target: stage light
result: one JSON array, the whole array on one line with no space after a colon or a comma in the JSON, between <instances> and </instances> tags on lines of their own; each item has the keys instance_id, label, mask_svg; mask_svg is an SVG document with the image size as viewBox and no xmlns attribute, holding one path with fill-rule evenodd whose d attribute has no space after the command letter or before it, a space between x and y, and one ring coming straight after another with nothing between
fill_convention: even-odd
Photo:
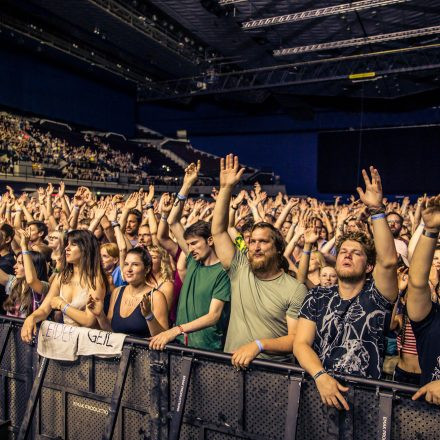
<instances>
[{"instance_id":1,"label":"stage light","mask_svg":"<svg viewBox=\"0 0 440 440\"><path fill-rule=\"evenodd\" d=\"M278 16L252 20L242 23L243 30L252 29L294 22L302 21L319 17L341 14L378 7L407 2L410 0L362 0L356 2L343 4L289 14Z\"/></svg>"},{"instance_id":2,"label":"stage light","mask_svg":"<svg viewBox=\"0 0 440 440\"><path fill-rule=\"evenodd\" d=\"M347 47L359 46L389 41L411 38L440 33L440 26L430 27L410 30L391 33L352 39L335 41L331 42L314 44L310 45L287 48L280 49L272 51L274 56L284 56L312 52L342 48Z\"/></svg>"}]
</instances>

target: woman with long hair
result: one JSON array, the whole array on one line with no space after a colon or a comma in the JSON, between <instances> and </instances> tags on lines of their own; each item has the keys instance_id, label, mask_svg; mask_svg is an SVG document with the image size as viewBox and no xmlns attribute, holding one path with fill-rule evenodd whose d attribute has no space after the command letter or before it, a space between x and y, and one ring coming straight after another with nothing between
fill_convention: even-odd
<instances>
[{"instance_id":1,"label":"woman with long hair","mask_svg":"<svg viewBox=\"0 0 440 440\"><path fill-rule=\"evenodd\" d=\"M153 244L147 247L149 253L151 257L152 265L152 277L157 287L164 295L167 302L167 307L169 311L173 308L173 291L174 287L173 282L174 282L173 273L168 255L162 247Z\"/></svg>"},{"instance_id":2,"label":"woman with long hair","mask_svg":"<svg viewBox=\"0 0 440 440\"><path fill-rule=\"evenodd\" d=\"M102 329L109 331L124 333L139 337L147 337L156 335L168 329L168 310L166 300L152 273L152 264L150 254L142 247L137 247L129 250L125 258L123 270L123 276L128 285L115 289L112 294L110 301L110 306L107 315L101 310L96 309L96 302L91 298L87 307L95 314Z\"/></svg>"},{"instance_id":3,"label":"woman with long hair","mask_svg":"<svg viewBox=\"0 0 440 440\"><path fill-rule=\"evenodd\" d=\"M14 266L14 271L15 275L9 275L0 269L0 282L5 288L6 293L9 297L4 301L3 307L6 311L7 315L25 318L38 308L43 300L49 289L46 260L44 256L38 252L28 250L29 238L29 233L23 230L16 231L20 238L21 251L17 256L16 264Z\"/></svg>"},{"instance_id":4,"label":"woman with long hair","mask_svg":"<svg viewBox=\"0 0 440 440\"><path fill-rule=\"evenodd\" d=\"M64 248L62 253L60 273L53 280L48 294L40 307L29 316L24 322L21 333L22 339L29 343L36 332L36 324L47 318L52 310L60 310L63 315L64 323L75 326L93 327L96 322L96 316L86 306L91 297L94 301L96 310L100 311L103 307L103 300L108 287L107 279L101 264L99 243L91 232L84 230L74 230L67 233L64 239Z\"/></svg>"}]
</instances>

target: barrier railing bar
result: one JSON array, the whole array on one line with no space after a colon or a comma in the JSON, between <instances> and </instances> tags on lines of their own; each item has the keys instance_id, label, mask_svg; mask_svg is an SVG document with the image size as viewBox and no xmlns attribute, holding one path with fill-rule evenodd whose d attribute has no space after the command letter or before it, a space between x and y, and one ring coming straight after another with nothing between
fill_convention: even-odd
<instances>
[{"instance_id":1,"label":"barrier railing bar","mask_svg":"<svg viewBox=\"0 0 440 440\"><path fill-rule=\"evenodd\" d=\"M364 378L339 374L335 374L334 377L351 383L382 388L398 392L411 393L415 393L419 388L412 386L390 381L385 381ZM181 345L169 344L165 348L170 352L175 352L192 356L201 356L210 359L230 362L232 355L227 353L206 351L206 350L195 349ZM284 364L261 359L256 359L251 363L251 367L254 365L260 367L267 368L288 373L296 373L303 374L304 370L297 366L288 363ZM126 337L125 342L149 348L149 342L144 339L140 339L132 337ZM0 320L5 321L10 321L21 325L24 321L23 319L2 315Z\"/></svg>"},{"instance_id":2,"label":"barrier railing bar","mask_svg":"<svg viewBox=\"0 0 440 440\"><path fill-rule=\"evenodd\" d=\"M175 407L172 416L169 433L169 440L179 440L182 422L187 395L189 382L191 376L192 366L194 359L193 357L188 357L184 356L182 362L180 380L180 384L176 398Z\"/></svg>"},{"instance_id":3,"label":"barrier railing bar","mask_svg":"<svg viewBox=\"0 0 440 440\"><path fill-rule=\"evenodd\" d=\"M303 376L299 377L291 376L289 377L288 394L288 403L287 408L285 425L284 440L295 440L296 438L297 421L299 408L301 388L303 380Z\"/></svg>"},{"instance_id":4,"label":"barrier railing bar","mask_svg":"<svg viewBox=\"0 0 440 440\"><path fill-rule=\"evenodd\" d=\"M95 393L95 356L90 356L88 360L88 365L89 389L90 392Z\"/></svg>"},{"instance_id":5,"label":"barrier railing bar","mask_svg":"<svg viewBox=\"0 0 440 440\"><path fill-rule=\"evenodd\" d=\"M49 363L49 359L41 356L41 360L37 375L34 382L31 393L29 398L24 416L17 439L18 440L25 440L30 431L33 417L40 395L42 387Z\"/></svg>"},{"instance_id":6,"label":"barrier railing bar","mask_svg":"<svg viewBox=\"0 0 440 440\"><path fill-rule=\"evenodd\" d=\"M108 415L106 421L102 440L111 440L113 436L115 428L118 413L127 376L130 358L132 351L133 345L132 344L124 346L121 358L120 360L118 372L114 388Z\"/></svg>"},{"instance_id":7,"label":"barrier railing bar","mask_svg":"<svg viewBox=\"0 0 440 440\"><path fill-rule=\"evenodd\" d=\"M394 397L393 393L387 392L379 392L379 404L378 427L378 433L377 440L390 440L391 438L392 409Z\"/></svg>"}]
</instances>

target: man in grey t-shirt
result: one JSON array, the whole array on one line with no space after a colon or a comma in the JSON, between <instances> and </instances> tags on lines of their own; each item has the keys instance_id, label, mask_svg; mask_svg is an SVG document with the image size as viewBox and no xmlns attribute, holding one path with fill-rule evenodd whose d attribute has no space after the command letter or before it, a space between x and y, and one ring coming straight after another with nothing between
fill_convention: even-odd
<instances>
[{"instance_id":1,"label":"man in grey t-shirt","mask_svg":"<svg viewBox=\"0 0 440 440\"><path fill-rule=\"evenodd\" d=\"M262 222L255 224L252 230L248 250L248 258L237 250L227 232L229 205L233 188L239 181L244 170L239 170L238 158L229 154L225 159L221 159L220 190L216 201L211 229L218 256L223 266L228 272L231 282L231 314L225 347L225 351L233 353L232 362L234 366L245 368L257 356L275 360L288 360L292 358L292 350L298 313L307 291L306 287L287 274L287 262L283 255L285 243L281 233L269 223Z\"/></svg>"}]
</instances>

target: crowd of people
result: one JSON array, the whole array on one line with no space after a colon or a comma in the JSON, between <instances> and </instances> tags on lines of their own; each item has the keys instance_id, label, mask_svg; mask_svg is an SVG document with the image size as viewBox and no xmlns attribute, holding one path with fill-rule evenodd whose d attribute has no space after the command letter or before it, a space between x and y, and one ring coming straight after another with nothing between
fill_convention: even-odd
<instances>
[{"instance_id":1,"label":"crowd of people","mask_svg":"<svg viewBox=\"0 0 440 440\"><path fill-rule=\"evenodd\" d=\"M190 164L185 171L182 186L177 194L155 194L154 185L125 197L120 194L97 198L88 187L79 187L73 197L67 197L63 182L56 191L51 184L33 194L16 194L9 185L0 200L0 290L3 313L25 319L21 334L25 342L32 343L39 322L49 319L76 326L85 326L147 338L151 349L163 350L170 341L200 349L231 352L234 368L246 368L256 358L299 363L313 378L324 404L339 409L350 409L344 395L347 389L334 375L343 374L379 379L390 373L394 380L420 386L413 399L424 397L429 403L440 404L440 316L439 293L440 257L439 237L440 219L440 197L420 197L414 204L406 197L399 203L384 199L379 171L372 167L363 173L364 185L345 204L338 196L331 205L312 198L294 198L280 193L270 198L257 183L250 192L239 189L242 173L237 156L229 155L220 162L219 188L214 190L210 200L191 197L191 189L199 177L201 162Z\"/></svg>"},{"instance_id":2,"label":"crowd of people","mask_svg":"<svg viewBox=\"0 0 440 440\"><path fill-rule=\"evenodd\" d=\"M123 152L110 146L99 137L85 133L82 138L82 145L73 145L64 138L54 136L49 132L42 132L26 119L3 112L0 116L0 172L13 174L15 164L20 161L31 162L33 175L39 177L46 177L46 169L59 169L65 179L77 179L101 182L118 182L121 173L126 174L133 183L144 184L148 176L149 167L151 160L145 155L136 158L133 152Z\"/></svg>"}]
</instances>

